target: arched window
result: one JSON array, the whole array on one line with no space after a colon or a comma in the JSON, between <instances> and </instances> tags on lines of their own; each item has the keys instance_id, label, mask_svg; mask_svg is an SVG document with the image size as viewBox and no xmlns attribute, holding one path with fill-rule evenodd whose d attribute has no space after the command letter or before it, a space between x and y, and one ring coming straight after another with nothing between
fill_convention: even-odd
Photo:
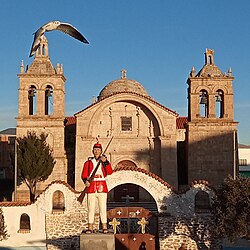
<instances>
[{"instance_id":1,"label":"arched window","mask_svg":"<svg viewBox=\"0 0 250 250\"><path fill-rule=\"evenodd\" d=\"M42 46L42 55L46 55L46 48L44 44Z\"/></svg>"},{"instance_id":2,"label":"arched window","mask_svg":"<svg viewBox=\"0 0 250 250\"><path fill-rule=\"evenodd\" d=\"M210 205L209 194L207 192L200 190L200 192L199 190L195 196L195 211L196 213L200 213L209 212L210 210Z\"/></svg>"},{"instance_id":3,"label":"arched window","mask_svg":"<svg viewBox=\"0 0 250 250\"><path fill-rule=\"evenodd\" d=\"M37 50L37 54L40 55L41 53L41 46L39 46Z\"/></svg>"},{"instance_id":4,"label":"arched window","mask_svg":"<svg viewBox=\"0 0 250 250\"><path fill-rule=\"evenodd\" d=\"M215 98L216 104L216 117L219 118L223 118L224 114L224 92L222 90L218 90L217 89Z\"/></svg>"},{"instance_id":5,"label":"arched window","mask_svg":"<svg viewBox=\"0 0 250 250\"><path fill-rule=\"evenodd\" d=\"M63 192L62 192L58 190L53 193L53 209L52 207L53 213L58 213L59 211L59 213L64 211L65 209L65 201Z\"/></svg>"},{"instance_id":6,"label":"arched window","mask_svg":"<svg viewBox=\"0 0 250 250\"><path fill-rule=\"evenodd\" d=\"M30 219L29 215L28 215L25 213L23 213L20 218L20 229L17 231L20 233L26 233L30 232L31 228L30 223Z\"/></svg>"},{"instance_id":7,"label":"arched window","mask_svg":"<svg viewBox=\"0 0 250 250\"><path fill-rule=\"evenodd\" d=\"M49 85L48 84L45 90L45 115L49 115L53 114L53 90L51 86Z\"/></svg>"},{"instance_id":8,"label":"arched window","mask_svg":"<svg viewBox=\"0 0 250 250\"><path fill-rule=\"evenodd\" d=\"M200 113L201 117L208 117L208 94L206 90L201 90L200 93Z\"/></svg>"},{"instance_id":9,"label":"arched window","mask_svg":"<svg viewBox=\"0 0 250 250\"><path fill-rule=\"evenodd\" d=\"M34 115L36 112L36 87L33 85L31 85L28 91L29 107L29 115Z\"/></svg>"},{"instance_id":10,"label":"arched window","mask_svg":"<svg viewBox=\"0 0 250 250\"><path fill-rule=\"evenodd\" d=\"M208 64L212 64L213 63L212 56L210 54L208 57Z\"/></svg>"}]
</instances>

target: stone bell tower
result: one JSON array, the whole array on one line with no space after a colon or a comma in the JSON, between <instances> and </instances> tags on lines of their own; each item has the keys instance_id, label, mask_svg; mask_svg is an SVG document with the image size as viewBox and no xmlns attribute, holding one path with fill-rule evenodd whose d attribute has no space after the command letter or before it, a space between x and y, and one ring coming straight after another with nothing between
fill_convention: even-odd
<instances>
[{"instance_id":1,"label":"stone bell tower","mask_svg":"<svg viewBox=\"0 0 250 250\"><path fill-rule=\"evenodd\" d=\"M18 106L17 129L17 138L26 135L28 131L34 131L38 136L43 132L48 135L47 141L53 149L53 155L56 161L56 163L52 174L47 182L49 183L53 180L66 180L66 164L64 146L64 130L65 108L65 82L66 80L63 73L63 69L61 64L57 64L56 70L53 66L50 60L48 50L48 42L45 36L42 36L40 46L36 52L34 60L26 70L22 61L19 74L18 75L20 81L18 93ZM43 187L41 184L40 188L42 191Z\"/></svg>"},{"instance_id":2,"label":"stone bell tower","mask_svg":"<svg viewBox=\"0 0 250 250\"><path fill-rule=\"evenodd\" d=\"M214 51L206 48L205 57L205 64L201 70L196 74L193 66L189 77L187 81L188 87L188 120L186 133L187 151L188 177L189 184L192 180L204 179L208 180L211 185L217 185L221 183L225 177L229 175L236 176L238 172L237 165L237 122L234 121L233 79L231 67L225 75L220 70L214 63Z\"/></svg>"}]
</instances>

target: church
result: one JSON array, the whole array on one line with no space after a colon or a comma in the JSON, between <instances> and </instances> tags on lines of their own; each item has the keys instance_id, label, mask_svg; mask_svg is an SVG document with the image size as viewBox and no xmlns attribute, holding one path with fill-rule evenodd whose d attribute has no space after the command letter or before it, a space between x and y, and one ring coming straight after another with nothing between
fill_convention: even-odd
<instances>
[{"instance_id":1,"label":"church","mask_svg":"<svg viewBox=\"0 0 250 250\"><path fill-rule=\"evenodd\" d=\"M19 75L20 83L18 94L17 137L22 137L29 131L34 131L38 134L43 132L48 135L47 141L53 149L53 153L56 163L52 174L46 182L37 187L40 193L51 181L58 180L65 181L78 191L82 190L84 186L80 177L83 163L91 154L93 144L98 141L105 147L112 138L112 142L107 150L106 154L114 169L123 167L144 169L160 177L176 190L179 190L196 180L207 180L211 186L217 187L228 174L234 176L238 174L237 157L237 124L234 120L233 79L231 68L224 75L214 62L214 51L209 49L205 50L205 65L196 73L193 67L187 80L188 104L188 117L181 117L174 111L164 106L149 96L142 84L135 80L127 78L127 70L121 70L121 77L108 83L100 92L91 105L82 109L71 117L65 117L65 78L62 65L58 63L55 69L50 60L47 39L44 37L31 65L25 71L23 61ZM140 192L139 188L127 184L127 180L124 180L124 185L113 191L113 196L116 200L127 194L132 195L138 200L140 199ZM23 201L26 192L25 187L18 187L18 197Z\"/></svg>"},{"instance_id":2,"label":"church","mask_svg":"<svg viewBox=\"0 0 250 250\"><path fill-rule=\"evenodd\" d=\"M32 131L39 135L43 133L47 134L47 142L53 150L53 156L56 161L53 171L47 180L37 185L37 197L34 204L29 204L29 189L23 184L17 186L15 202L1 202L0 207L3 211L9 238L1 242L5 247L34 246L49 250L64 249L81 249L83 232L87 227L87 207L86 196L81 204L77 199L84 187L81 177L83 164L91 154L93 144L97 142L102 143L107 159L112 163L113 173L107 177L108 192L108 216L110 228L114 230L108 235L115 240L115 249L157 249L165 250L188 249L221 249L222 241L213 235L213 218L211 214L211 203L213 195L213 187L220 185L225 177L238 175L237 127L238 123L234 121L233 78L231 68L225 74L214 64L214 50L206 49L204 66L197 72L192 67L187 83L188 103L188 115L184 117L153 99L141 83L127 77L126 69L122 69L120 78L105 85L91 105L86 107L69 117L65 115L65 86L66 78L61 64L53 66L50 60L47 40L44 36L30 66L26 68L23 61L20 66L18 97L18 111L16 133L17 137L27 136L27 132ZM96 219L98 226L98 215Z\"/></svg>"}]
</instances>

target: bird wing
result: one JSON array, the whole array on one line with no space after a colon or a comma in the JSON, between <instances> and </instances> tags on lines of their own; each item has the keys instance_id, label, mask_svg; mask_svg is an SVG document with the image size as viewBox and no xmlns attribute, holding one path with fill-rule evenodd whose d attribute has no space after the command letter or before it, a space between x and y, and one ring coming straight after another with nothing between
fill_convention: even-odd
<instances>
[{"instance_id":1,"label":"bird wing","mask_svg":"<svg viewBox=\"0 0 250 250\"><path fill-rule=\"evenodd\" d=\"M61 31L79 40L84 43L89 44L89 43L83 35L74 27L70 24L66 23L60 23L60 25L58 25L56 29Z\"/></svg>"},{"instance_id":2,"label":"bird wing","mask_svg":"<svg viewBox=\"0 0 250 250\"><path fill-rule=\"evenodd\" d=\"M40 37L44 34L44 30L42 27L40 28L35 32L34 37L34 38L31 49L30 54L29 56L32 57L35 53L39 46L40 42Z\"/></svg>"}]
</instances>

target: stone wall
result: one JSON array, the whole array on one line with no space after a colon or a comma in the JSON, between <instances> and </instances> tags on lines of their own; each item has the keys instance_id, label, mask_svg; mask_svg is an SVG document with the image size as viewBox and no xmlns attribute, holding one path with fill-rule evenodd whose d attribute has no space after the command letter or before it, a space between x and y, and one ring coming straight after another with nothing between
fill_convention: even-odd
<instances>
[{"instance_id":1,"label":"stone wall","mask_svg":"<svg viewBox=\"0 0 250 250\"><path fill-rule=\"evenodd\" d=\"M71 211L62 213L55 213L47 214L45 219L46 223L46 237L48 241L47 249L71 249L71 248L75 249L79 249L79 236L83 230L87 225L87 212L85 207L74 206Z\"/></svg>"},{"instance_id":2,"label":"stone wall","mask_svg":"<svg viewBox=\"0 0 250 250\"><path fill-rule=\"evenodd\" d=\"M191 218L179 217L174 217L167 214L161 214L158 218L159 236L160 250L174 250L178 249L182 246L184 249L193 250L211 249L215 250L219 250L221 246L221 241L214 238L212 233L213 227L213 221L210 215L205 215L195 216Z\"/></svg>"},{"instance_id":3,"label":"stone wall","mask_svg":"<svg viewBox=\"0 0 250 250\"><path fill-rule=\"evenodd\" d=\"M61 181L57 181L50 184L38 198L34 204L23 204L7 202L0 204L3 210L9 238L1 243L4 247L23 246L45 246L50 250L58 250L79 249L80 245L80 235L87 227L87 211L86 196L82 204L77 201L79 194L66 183ZM198 192L203 192L210 200L213 194L206 182L202 181L198 182L182 193L177 193L165 182L157 176L145 170L139 169L131 169L123 170L121 169L114 172L107 180L110 190L123 182L137 184L149 192L154 197L158 211L158 230L160 250L177 250L184 243L189 250L211 249L215 250L219 249L220 242L215 239L211 230L212 223L212 219L208 210L201 211L197 212L197 206L196 197ZM24 213L29 216L31 225L30 230L24 233L20 233L20 215ZM55 194L61 193L60 204L63 204L60 210L53 205ZM99 225L98 216L96 216L96 229ZM98 210L95 214L98 215Z\"/></svg>"}]
</instances>

